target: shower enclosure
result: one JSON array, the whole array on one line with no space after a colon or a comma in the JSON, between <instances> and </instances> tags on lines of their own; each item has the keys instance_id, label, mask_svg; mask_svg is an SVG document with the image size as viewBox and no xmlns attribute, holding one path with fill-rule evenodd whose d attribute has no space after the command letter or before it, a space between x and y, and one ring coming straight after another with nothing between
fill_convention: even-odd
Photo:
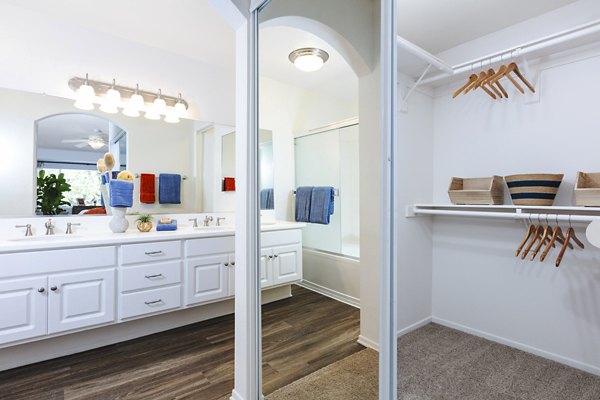
<instances>
[{"instance_id":1,"label":"shower enclosure","mask_svg":"<svg viewBox=\"0 0 600 400\"><path fill-rule=\"evenodd\" d=\"M329 225L309 224L303 230L303 246L310 249L357 258L360 256L359 203L359 178L358 123L334 128L326 128L295 138L295 174L296 186L333 186L335 190L335 209Z\"/></svg>"}]
</instances>

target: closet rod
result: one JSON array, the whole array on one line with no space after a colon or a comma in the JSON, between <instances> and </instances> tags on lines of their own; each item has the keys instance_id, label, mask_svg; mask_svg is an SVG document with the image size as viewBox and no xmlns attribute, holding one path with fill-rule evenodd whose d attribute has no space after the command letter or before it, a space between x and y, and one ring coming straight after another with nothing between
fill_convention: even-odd
<instances>
[{"instance_id":1,"label":"closet rod","mask_svg":"<svg viewBox=\"0 0 600 400\"><path fill-rule=\"evenodd\" d=\"M549 223L561 222L584 223L589 223L595 220L600 220L600 216L590 216L563 214L541 213L522 213L518 212L514 213L508 212L489 212L467 211L422 209L416 208L413 211L414 215L419 216L423 215L465 217L483 218L494 219L499 219L537 221L539 218L543 223L547 218Z\"/></svg>"},{"instance_id":2,"label":"closet rod","mask_svg":"<svg viewBox=\"0 0 600 400\"><path fill-rule=\"evenodd\" d=\"M596 20L591 22L584 24L565 30L528 42L500 51L459 64L452 67L451 75L455 76L470 73L473 69L482 67L482 62L486 67L487 65L509 60L513 55L517 57L545 49L592 35L600 32L600 20ZM447 78L449 74L438 74L422 80L422 84L429 84Z\"/></svg>"},{"instance_id":3,"label":"closet rod","mask_svg":"<svg viewBox=\"0 0 600 400\"><path fill-rule=\"evenodd\" d=\"M397 40L398 46L404 49L425 62L430 65L431 65L448 74L454 74L452 67L445 63L441 60L435 56L416 45L411 42L400 36L397 36Z\"/></svg>"}]
</instances>

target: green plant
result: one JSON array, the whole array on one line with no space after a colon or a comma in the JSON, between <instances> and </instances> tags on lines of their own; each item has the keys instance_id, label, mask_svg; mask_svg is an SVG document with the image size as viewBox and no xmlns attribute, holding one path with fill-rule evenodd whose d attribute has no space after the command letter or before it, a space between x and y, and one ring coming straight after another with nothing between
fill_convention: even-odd
<instances>
[{"instance_id":1,"label":"green plant","mask_svg":"<svg viewBox=\"0 0 600 400\"><path fill-rule=\"evenodd\" d=\"M65 200L64 193L71 191L71 185L64 179L64 174L60 173L58 175L52 174L46 175L45 170L40 170L37 179L37 210L42 212L45 215L56 215L66 211L60 207L71 204Z\"/></svg>"},{"instance_id":2,"label":"green plant","mask_svg":"<svg viewBox=\"0 0 600 400\"><path fill-rule=\"evenodd\" d=\"M151 222L152 220L152 216L149 214L141 214L136 220L137 222L144 223Z\"/></svg>"}]
</instances>

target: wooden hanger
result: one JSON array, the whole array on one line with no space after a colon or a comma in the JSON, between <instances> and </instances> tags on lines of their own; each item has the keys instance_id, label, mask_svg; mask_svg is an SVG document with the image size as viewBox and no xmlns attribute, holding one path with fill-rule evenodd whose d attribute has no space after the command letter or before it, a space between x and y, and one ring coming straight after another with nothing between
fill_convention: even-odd
<instances>
[{"instance_id":1,"label":"wooden hanger","mask_svg":"<svg viewBox=\"0 0 600 400\"><path fill-rule=\"evenodd\" d=\"M487 78L487 74L486 73L482 71L478 76L478 79L470 86L466 89L465 94L469 93L472 90L474 90L478 88L483 81Z\"/></svg>"},{"instance_id":2,"label":"wooden hanger","mask_svg":"<svg viewBox=\"0 0 600 400\"><path fill-rule=\"evenodd\" d=\"M567 235L566 233L565 241L558 256L557 257L555 264L556 267L558 268L560 265L565 252L568 245L572 236L573 230L570 226L567 230Z\"/></svg>"},{"instance_id":3,"label":"wooden hanger","mask_svg":"<svg viewBox=\"0 0 600 400\"><path fill-rule=\"evenodd\" d=\"M544 244L550 241L552 236L551 234L552 230L549 224L547 224L542 233L542 238L539 242L532 254L530 260L533 261ZM551 243L550 246L554 246Z\"/></svg>"},{"instance_id":4,"label":"wooden hanger","mask_svg":"<svg viewBox=\"0 0 600 400\"><path fill-rule=\"evenodd\" d=\"M520 71L519 67L518 66L515 62L511 62L513 63L509 64L508 70L509 74L510 72L514 72L525 85L530 89L532 93L535 93L535 90L533 86L523 75Z\"/></svg>"},{"instance_id":5,"label":"wooden hanger","mask_svg":"<svg viewBox=\"0 0 600 400\"><path fill-rule=\"evenodd\" d=\"M484 85L488 85L499 98L503 98L503 94L490 82L491 78L495 75L495 71L494 70L490 68L487 73L487 77L485 81L481 84Z\"/></svg>"},{"instance_id":6,"label":"wooden hanger","mask_svg":"<svg viewBox=\"0 0 600 400\"><path fill-rule=\"evenodd\" d=\"M475 82L478 78L478 75L476 74L471 74L467 82L459 89L453 94L452 98L456 98L459 95Z\"/></svg>"},{"instance_id":7,"label":"wooden hanger","mask_svg":"<svg viewBox=\"0 0 600 400\"><path fill-rule=\"evenodd\" d=\"M527 229L524 239L523 239L515 253L515 256L518 257L521 251L535 230L535 226L534 224L530 222L530 224Z\"/></svg>"},{"instance_id":8,"label":"wooden hanger","mask_svg":"<svg viewBox=\"0 0 600 400\"><path fill-rule=\"evenodd\" d=\"M521 255L521 259L524 260L529 252L533 246L541 237L542 230L542 226L538 225L535 229L532 239L527 246Z\"/></svg>"},{"instance_id":9,"label":"wooden hanger","mask_svg":"<svg viewBox=\"0 0 600 400\"><path fill-rule=\"evenodd\" d=\"M496 76L492 79L494 79L494 83L499 82L499 80L503 77L507 77L516 88L523 94L525 93L525 92L523 88L512 76L507 66L503 65L499 68L498 74L497 72Z\"/></svg>"},{"instance_id":10,"label":"wooden hanger","mask_svg":"<svg viewBox=\"0 0 600 400\"><path fill-rule=\"evenodd\" d=\"M552 247L556 247L554 243L558 241L559 243L564 245L566 240L559 225L557 224L553 232L552 238L543 252L540 257L540 261L544 261ZM567 241L567 246L571 249L573 249L573 245Z\"/></svg>"}]
</instances>

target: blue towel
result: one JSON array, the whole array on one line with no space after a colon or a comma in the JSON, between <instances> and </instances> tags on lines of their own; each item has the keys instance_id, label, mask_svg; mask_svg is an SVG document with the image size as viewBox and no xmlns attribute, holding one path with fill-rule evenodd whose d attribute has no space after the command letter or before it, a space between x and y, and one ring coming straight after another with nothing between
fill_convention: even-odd
<instances>
[{"instance_id":1,"label":"blue towel","mask_svg":"<svg viewBox=\"0 0 600 400\"><path fill-rule=\"evenodd\" d=\"M310 216L311 202L311 198L313 187L309 186L302 186L297 188L296 192L295 209L295 220L298 222L310 222L309 218Z\"/></svg>"},{"instance_id":2,"label":"blue towel","mask_svg":"<svg viewBox=\"0 0 600 400\"><path fill-rule=\"evenodd\" d=\"M330 217L334 212L334 187L315 187L312 189L309 222L313 223L326 224L330 224Z\"/></svg>"},{"instance_id":3,"label":"blue towel","mask_svg":"<svg viewBox=\"0 0 600 400\"><path fill-rule=\"evenodd\" d=\"M173 231L177 230L177 220L173 219L170 223L160 223L160 222L157 224L156 231Z\"/></svg>"},{"instance_id":4,"label":"blue towel","mask_svg":"<svg viewBox=\"0 0 600 400\"><path fill-rule=\"evenodd\" d=\"M111 207L132 207L133 203L133 183L128 181L112 179L109 184L109 191L110 203L109 201Z\"/></svg>"},{"instance_id":5,"label":"blue towel","mask_svg":"<svg viewBox=\"0 0 600 400\"><path fill-rule=\"evenodd\" d=\"M181 204L180 196L181 188L181 176L178 174L159 174L159 204Z\"/></svg>"},{"instance_id":6,"label":"blue towel","mask_svg":"<svg viewBox=\"0 0 600 400\"><path fill-rule=\"evenodd\" d=\"M260 209L263 210L273 210L274 208L274 192L273 188L265 188L267 189L262 189L260 192Z\"/></svg>"}]
</instances>

